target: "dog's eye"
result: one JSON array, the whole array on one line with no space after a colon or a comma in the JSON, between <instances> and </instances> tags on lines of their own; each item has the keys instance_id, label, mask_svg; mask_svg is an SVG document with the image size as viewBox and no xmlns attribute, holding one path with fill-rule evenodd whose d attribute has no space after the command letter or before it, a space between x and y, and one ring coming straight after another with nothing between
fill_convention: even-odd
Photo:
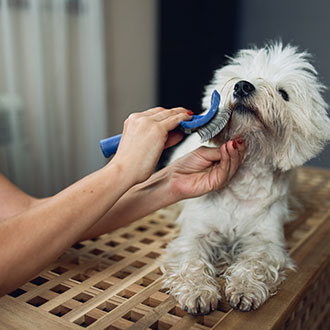
<instances>
[{"instance_id":1,"label":"dog's eye","mask_svg":"<svg viewBox=\"0 0 330 330\"><path fill-rule=\"evenodd\" d=\"M278 91L281 96L285 101L289 101L289 97L288 93L284 90L283 89L279 89Z\"/></svg>"}]
</instances>

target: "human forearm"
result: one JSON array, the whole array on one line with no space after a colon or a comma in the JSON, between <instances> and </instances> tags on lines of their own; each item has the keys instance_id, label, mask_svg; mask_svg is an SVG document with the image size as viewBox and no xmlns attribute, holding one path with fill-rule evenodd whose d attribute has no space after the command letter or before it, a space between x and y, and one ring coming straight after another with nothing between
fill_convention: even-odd
<instances>
[{"instance_id":1,"label":"human forearm","mask_svg":"<svg viewBox=\"0 0 330 330\"><path fill-rule=\"evenodd\" d=\"M179 200L179 196L174 193L171 187L171 172L169 166L152 175L146 182L136 185L120 198L118 202L93 226L85 233L80 238L80 240L90 239L106 232L109 232L132 222L146 215L176 202Z\"/></svg>"},{"instance_id":2,"label":"human forearm","mask_svg":"<svg viewBox=\"0 0 330 330\"><path fill-rule=\"evenodd\" d=\"M55 196L41 201L36 201L32 198L13 190L12 196L8 198L13 203L12 207L0 208L0 278L0 294L4 293L35 275L76 241L106 213L124 193L134 185L147 180L152 173L164 148L176 144L183 136L179 134L168 134L183 120L188 120L193 115L184 108L176 108L166 111L162 108L155 108L144 112L131 115L125 122L122 137L116 154L110 163L102 169L85 178L61 192ZM6 200L6 190L0 186L0 195ZM4 180L0 176L0 183ZM24 204L20 203L24 198Z\"/></svg>"},{"instance_id":3,"label":"human forearm","mask_svg":"<svg viewBox=\"0 0 330 330\"><path fill-rule=\"evenodd\" d=\"M39 200L25 193L12 183L4 176L0 172L0 222L5 219L20 213L29 208L33 205L39 201Z\"/></svg>"},{"instance_id":4,"label":"human forearm","mask_svg":"<svg viewBox=\"0 0 330 330\"><path fill-rule=\"evenodd\" d=\"M131 184L127 177L118 166L108 166L88 176L56 195L42 202L27 210L0 222L0 295L5 293L32 277L60 255L69 247L78 240L82 233L87 230L108 211L123 193L129 189Z\"/></svg>"}]
</instances>

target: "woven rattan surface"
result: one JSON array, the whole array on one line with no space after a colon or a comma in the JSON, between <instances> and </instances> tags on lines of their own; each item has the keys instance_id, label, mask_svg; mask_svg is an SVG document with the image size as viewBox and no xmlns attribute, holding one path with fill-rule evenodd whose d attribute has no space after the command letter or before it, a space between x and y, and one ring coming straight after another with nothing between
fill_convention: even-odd
<instances>
[{"instance_id":1,"label":"woven rattan surface","mask_svg":"<svg viewBox=\"0 0 330 330\"><path fill-rule=\"evenodd\" d=\"M298 272L289 272L287 280L281 285L278 293L263 305L259 310L246 313L233 310L225 302L219 303L218 310L208 315L195 317L181 310L172 297L161 288L162 275L159 268L158 259L167 243L177 235L178 229L174 222L179 212L178 205L159 211L115 232L74 245L58 261L47 268L35 278L8 295L0 298L0 329L128 329L238 329L243 330L258 329L330 329L330 171L311 168L301 168L297 173L298 184L296 188L298 199L304 207L298 214L297 219L286 226L286 236L291 253L298 267Z\"/></svg>"}]
</instances>

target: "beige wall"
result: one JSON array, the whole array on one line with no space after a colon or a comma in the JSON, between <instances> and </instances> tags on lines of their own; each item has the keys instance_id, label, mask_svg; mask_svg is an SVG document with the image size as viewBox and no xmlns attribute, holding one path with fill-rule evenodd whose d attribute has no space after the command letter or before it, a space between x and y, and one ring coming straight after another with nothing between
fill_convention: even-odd
<instances>
[{"instance_id":1,"label":"beige wall","mask_svg":"<svg viewBox=\"0 0 330 330\"><path fill-rule=\"evenodd\" d=\"M131 112L141 111L156 105L156 71L157 67L156 58L157 18L157 0L104 0L104 5L106 52L107 77L108 119L109 135L120 133L122 129L123 122Z\"/></svg>"}]
</instances>

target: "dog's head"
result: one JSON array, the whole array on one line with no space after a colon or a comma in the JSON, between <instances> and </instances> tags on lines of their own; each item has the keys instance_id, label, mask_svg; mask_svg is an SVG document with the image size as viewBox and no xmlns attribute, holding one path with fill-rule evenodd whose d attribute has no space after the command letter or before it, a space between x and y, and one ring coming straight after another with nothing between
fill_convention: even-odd
<instances>
[{"instance_id":1,"label":"dog's head","mask_svg":"<svg viewBox=\"0 0 330 330\"><path fill-rule=\"evenodd\" d=\"M241 51L225 66L217 71L211 84L207 87L203 104L206 109L209 105L210 95L215 88L221 95L221 106L229 107L233 110L231 118L226 128L215 138L215 142L221 143L232 138L240 136L247 142L247 156L250 161L260 160L270 164L276 169L285 170L301 165L318 154L330 138L330 120L327 116L327 105L320 94L326 88L319 82L316 71L309 61L310 56L306 53L299 53L295 47L288 46L283 47L281 43L276 43L260 49L250 49Z\"/></svg>"}]
</instances>

